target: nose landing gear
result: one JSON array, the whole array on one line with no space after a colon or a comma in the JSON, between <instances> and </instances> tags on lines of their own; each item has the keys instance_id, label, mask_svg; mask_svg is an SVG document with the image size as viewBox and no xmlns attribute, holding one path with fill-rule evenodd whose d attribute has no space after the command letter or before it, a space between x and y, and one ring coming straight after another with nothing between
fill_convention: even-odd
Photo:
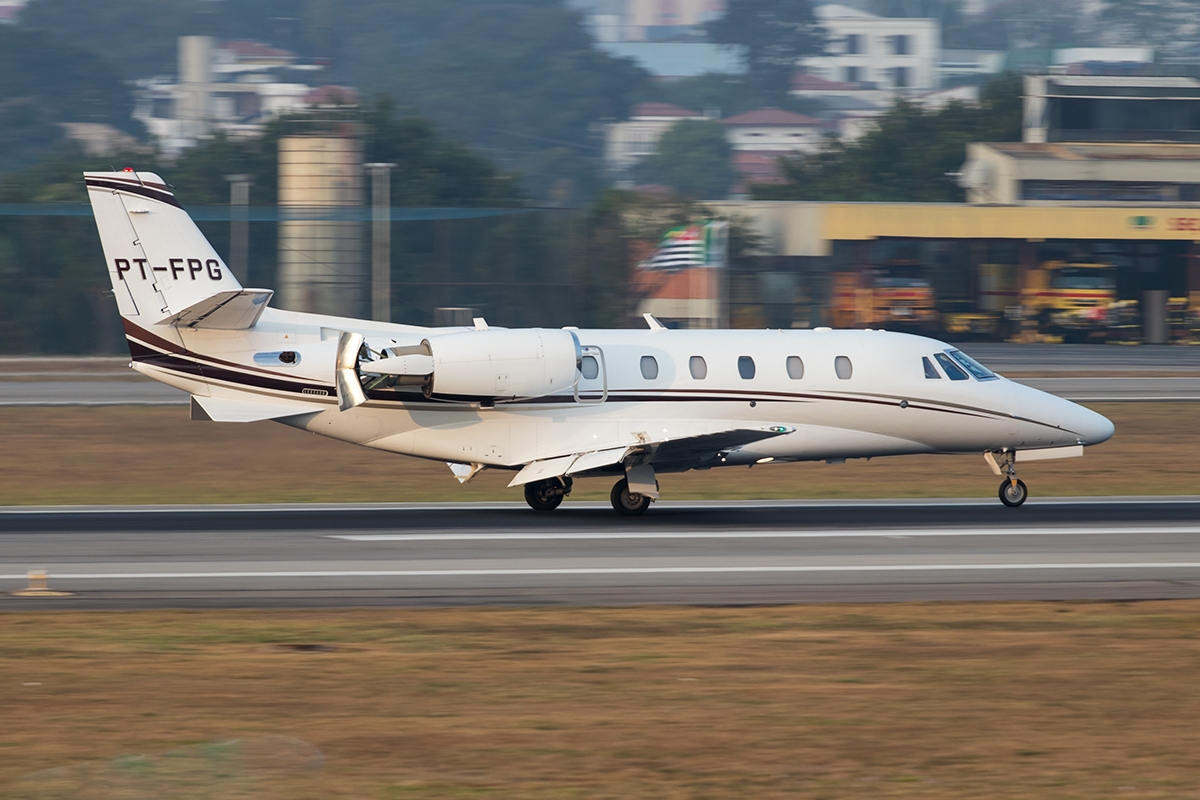
<instances>
[{"instance_id":1,"label":"nose landing gear","mask_svg":"<svg viewBox=\"0 0 1200 800\"><path fill-rule=\"evenodd\" d=\"M1012 451L1006 451L1002 453L985 453L985 457L994 473L1006 475L999 488L998 495L1000 500L1005 506L1013 508L1021 506L1026 500L1028 496L1028 491L1025 483L1016 477L1016 453Z\"/></svg>"}]
</instances>

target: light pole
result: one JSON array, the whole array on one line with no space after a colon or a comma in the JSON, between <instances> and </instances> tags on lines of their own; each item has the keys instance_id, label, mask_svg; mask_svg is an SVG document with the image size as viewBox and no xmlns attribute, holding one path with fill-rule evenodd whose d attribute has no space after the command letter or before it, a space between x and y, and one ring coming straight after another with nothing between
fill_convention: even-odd
<instances>
[{"instance_id":1,"label":"light pole","mask_svg":"<svg viewBox=\"0 0 1200 800\"><path fill-rule=\"evenodd\" d=\"M248 207L251 176L243 174L233 174L224 176L231 186L230 203L230 253L229 268L238 281L244 286L248 284Z\"/></svg>"},{"instance_id":2,"label":"light pole","mask_svg":"<svg viewBox=\"0 0 1200 800\"><path fill-rule=\"evenodd\" d=\"M390 252L391 237L390 188L390 172L397 164L378 162L365 165L370 172L372 181L372 287L371 298L372 318L377 321L390 322L391 299L390 294L391 277Z\"/></svg>"}]
</instances>

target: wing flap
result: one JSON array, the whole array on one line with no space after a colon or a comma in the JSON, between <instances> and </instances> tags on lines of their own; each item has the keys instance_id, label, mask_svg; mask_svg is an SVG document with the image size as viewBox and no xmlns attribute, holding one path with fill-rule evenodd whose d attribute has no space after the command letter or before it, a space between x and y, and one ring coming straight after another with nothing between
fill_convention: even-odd
<instances>
[{"instance_id":1,"label":"wing flap","mask_svg":"<svg viewBox=\"0 0 1200 800\"><path fill-rule=\"evenodd\" d=\"M511 487L549 478L578 474L620 463L633 452L651 452L649 464L666 463L699 462L714 454L755 442L793 432L796 428L789 426L773 425L739 428L730 428L668 438L665 431L657 441L642 433L637 444L580 453L557 456L527 463L510 483Z\"/></svg>"}]
</instances>

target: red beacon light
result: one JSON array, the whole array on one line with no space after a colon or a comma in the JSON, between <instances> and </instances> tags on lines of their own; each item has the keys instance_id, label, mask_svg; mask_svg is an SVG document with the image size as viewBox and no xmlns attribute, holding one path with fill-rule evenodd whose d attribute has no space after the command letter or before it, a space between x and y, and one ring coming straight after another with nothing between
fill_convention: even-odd
<instances>
[{"instance_id":1,"label":"red beacon light","mask_svg":"<svg viewBox=\"0 0 1200 800\"><path fill-rule=\"evenodd\" d=\"M135 172L134 168L130 167L127 167L123 168L122 172L127 173L131 173Z\"/></svg>"}]
</instances>

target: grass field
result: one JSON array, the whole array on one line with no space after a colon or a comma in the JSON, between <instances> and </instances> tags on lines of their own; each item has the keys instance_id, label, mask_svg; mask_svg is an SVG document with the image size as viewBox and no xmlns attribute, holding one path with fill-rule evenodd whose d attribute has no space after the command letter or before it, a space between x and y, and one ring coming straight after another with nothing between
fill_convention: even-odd
<instances>
[{"instance_id":1,"label":"grass field","mask_svg":"<svg viewBox=\"0 0 1200 800\"><path fill-rule=\"evenodd\" d=\"M380 798L842 798L1004 798L1195 797L1200 790L1200 601L1127 604L917 604L696 609L385 610L330 612L180 612L0 614L0 679L5 724L0 727L0 796L7 798ZM232 738L260 741L284 742L256 757L203 762L178 756ZM302 742L321 751L323 766L296 757ZM286 644L322 644L328 651L296 652Z\"/></svg>"},{"instance_id":2,"label":"grass field","mask_svg":"<svg viewBox=\"0 0 1200 800\"><path fill-rule=\"evenodd\" d=\"M190 421L184 408L140 407L0 408L0 505L53 504L430 501L521 500L520 491L505 489L511 473L487 471L467 486L458 486L445 464L409 459L325 439L273 423L223 424ZM1033 496L1180 494L1200 493L1196 454L1200 449L1200 403L1117 403L1092 406L1115 421L1117 434L1110 442L1087 450L1083 458L1029 463L1020 470ZM978 455L884 458L843 464L780 464L661 476L662 491L666 499L861 497L993 497L999 483ZM580 480L570 500L607 498L611 480Z\"/></svg>"}]
</instances>

